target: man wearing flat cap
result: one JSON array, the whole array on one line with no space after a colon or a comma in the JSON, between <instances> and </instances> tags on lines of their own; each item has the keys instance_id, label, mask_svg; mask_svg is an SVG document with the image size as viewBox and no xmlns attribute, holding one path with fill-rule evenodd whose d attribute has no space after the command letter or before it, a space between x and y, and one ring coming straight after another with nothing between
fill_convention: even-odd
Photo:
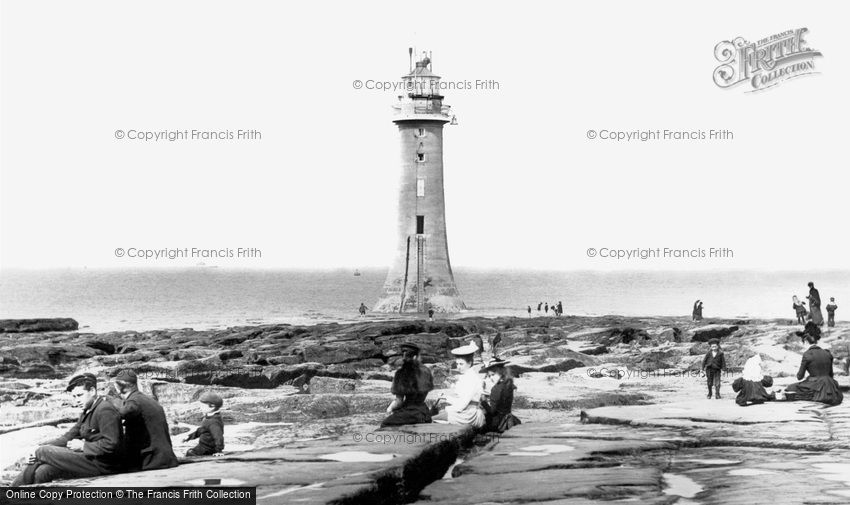
<instances>
[{"instance_id":1,"label":"man wearing flat cap","mask_svg":"<svg viewBox=\"0 0 850 505\"><path fill-rule=\"evenodd\" d=\"M102 396L97 395L97 379L93 374L87 373L72 378L67 387L76 404L82 407L83 411L77 422L68 432L38 448L21 474L13 481L12 486L16 486L45 483L58 479L80 478L111 474L120 472L122 468L122 438L121 419L117 408Z\"/></svg>"},{"instance_id":2,"label":"man wearing flat cap","mask_svg":"<svg viewBox=\"0 0 850 505\"><path fill-rule=\"evenodd\" d=\"M136 374L133 370L123 369L114 378L117 389L123 400L123 405L119 411L124 422L127 458L127 466L130 471L148 470L176 467L178 462L172 448L170 433L164 411L159 402L138 391Z\"/></svg>"},{"instance_id":3,"label":"man wearing flat cap","mask_svg":"<svg viewBox=\"0 0 850 505\"><path fill-rule=\"evenodd\" d=\"M420 350L418 346L408 343L400 344L403 359L402 366L394 375L391 391L395 398L387 409L388 417L382 422L381 427L431 422L430 410L425 403L426 396L433 388L433 379L430 370L420 363L419 356Z\"/></svg>"}]
</instances>

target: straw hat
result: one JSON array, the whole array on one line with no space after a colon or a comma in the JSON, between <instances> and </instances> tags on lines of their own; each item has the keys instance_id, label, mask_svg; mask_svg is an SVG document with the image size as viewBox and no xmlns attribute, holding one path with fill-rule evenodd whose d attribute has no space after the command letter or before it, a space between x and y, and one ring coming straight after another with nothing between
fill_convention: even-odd
<instances>
[{"instance_id":1,"label":"straw hat","mask_svg":"<svg viewBox=\"0 0 850 505\"><path fill-rule=\"evenodd\" d=\"M451 353L456 356L465 356L472 355L478 350L478 346L471 343L451 350Z\"/></svg>"}]
</instances>

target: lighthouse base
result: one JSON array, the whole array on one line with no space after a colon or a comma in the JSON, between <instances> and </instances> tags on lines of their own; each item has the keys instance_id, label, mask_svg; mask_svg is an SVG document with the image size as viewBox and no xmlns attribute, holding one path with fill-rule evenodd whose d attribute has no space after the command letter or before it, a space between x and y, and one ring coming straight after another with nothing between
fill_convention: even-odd
<instances>
[{"instance_id":1,"label":"lighthouse base","mask_svg":"<svg viewBox=\"0 0 850 505\"><path fill-rule=\"evenodd\" d=\"M418 308L416 303L408 305L407 303L402 311L398 297L391 297L379 299L373 311L387 313L426 313L430 308L439 313L457 313L468 309L459 297L443 296L437 295L427 300L422 311Z\"/></svg>"},{"instance_id":2,"label":"lighthouse base","mask_svg":"<svg viewBox=\"0 0 850 505\"><path fill-rule=\"evenodd\" d=\"M436 286L432 283L423 289L424 293L421 297L417 295L417 288L416 284L406 286L403 278L387 280L381 296L374 306L373 311L389 313L426 313L430 310L442 313L454 313L463 311L467 309L457 289L452 282Z\"/></svg>"}]
</instances>

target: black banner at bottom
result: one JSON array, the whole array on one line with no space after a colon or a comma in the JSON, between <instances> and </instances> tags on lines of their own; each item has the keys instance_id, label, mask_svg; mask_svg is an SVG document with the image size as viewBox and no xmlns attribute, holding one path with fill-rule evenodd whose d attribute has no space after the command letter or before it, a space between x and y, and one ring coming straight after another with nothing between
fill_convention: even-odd
<instances>
[{"instance_id":1,"label":"black banner at bottom","mask_svg":"<svg viewBox=\"0 0 850 505\"><path fill-rule=\"evenodd\" d=\"M182 505L256 505L256 487L182 487L160 488L124 487L75 487L31 486L29 487L11 487L0 490L0 504L23 504L110 505L147 505L172 503Z\"/></svg>"}]
</instances>

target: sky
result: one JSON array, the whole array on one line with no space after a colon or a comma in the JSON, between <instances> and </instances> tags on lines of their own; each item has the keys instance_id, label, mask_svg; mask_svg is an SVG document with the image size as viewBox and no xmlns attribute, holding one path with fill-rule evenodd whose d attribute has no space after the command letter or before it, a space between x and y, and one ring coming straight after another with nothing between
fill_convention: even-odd
<instances>
[{"instance_id":1,"label":"sky","mask_svg":"<svg viewBox=\"0 0 850 505\"><path fill-rule=\"evenodd\" d=\"M444 91L459 123L444 129L444 167L448 241L452 266L507 269L610 270L766 269L797 270L847 268L850 246L841 228L847 214L846 142L850 81L846 4L771 1L688 4L674 1L550 3L464 2L392 3L232 1L140 2L83 1L3 2L0 23L0 268L132 267L156 268L206 263L247 268L360 268L388 266L395 250L399 143L390 108L398 92L368 88L371 82L398 81L408 70L408 46L432 52L434 72L447 81L473 84L473 88ZM747 84L723 90L713 83L716 44L741 36L752 42L806 26L806 43L824 55L815 59L816 74L789 80L765 92L747 93ZM730 130L733 140L624 142L588 138L588 131L666 130L683 131ZM150 141L116 137L117 131L258 131L260 140ZM611 258L615 250L703 250L706 257ZM143 258L140 251L191 249L233 252L233 257ZM475 80L499 83L475 90ZM723 257L708 257L712 248L726 252ZM237 258L239 249L261 253Z\"/></svg>"}]
</instances>

